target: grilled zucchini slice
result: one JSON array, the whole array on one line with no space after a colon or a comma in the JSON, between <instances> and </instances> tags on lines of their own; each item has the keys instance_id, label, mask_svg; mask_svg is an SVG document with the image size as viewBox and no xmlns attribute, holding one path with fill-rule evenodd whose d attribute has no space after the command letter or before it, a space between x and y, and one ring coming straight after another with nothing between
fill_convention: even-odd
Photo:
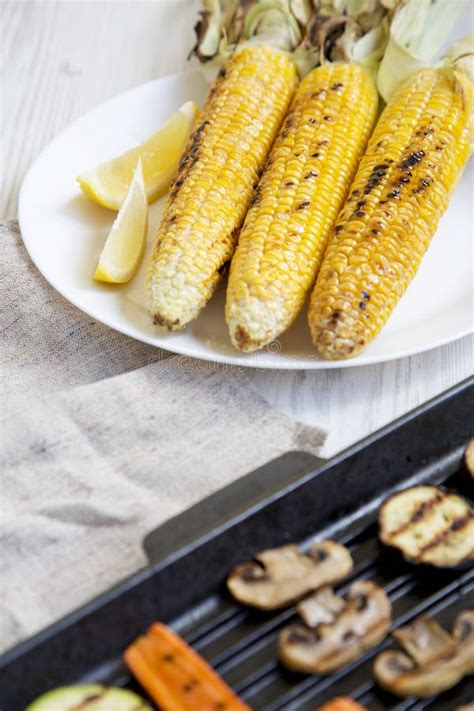
<instances>
[{"instance_id":1,"label":"grilled zucchini slice","mask_svg":"<svg viewBox=\"0 0 474 711\"><path fill-rule=\"evenodd\" d=\"M474 510L469 502L460 496L433 486L421 486L411 487L388 498L379 511L380 538L383 543L399 550L408 562L427 564L442 568L447 568L474 564Z\"/></svg>"},{"instance_id":2,"label":"grilled zucchini slice","mask_svg":"<svg viewBox=\"0 0 474 711\"><path fill-rule=\"evenodd\" d=\"M43 695L30 704L25 711L80 711L119 711L152 711L151 707L138 695L125 689L113 688L95 684L90 685L61 687L53 690Z\"/></svg>"}]
</instances>

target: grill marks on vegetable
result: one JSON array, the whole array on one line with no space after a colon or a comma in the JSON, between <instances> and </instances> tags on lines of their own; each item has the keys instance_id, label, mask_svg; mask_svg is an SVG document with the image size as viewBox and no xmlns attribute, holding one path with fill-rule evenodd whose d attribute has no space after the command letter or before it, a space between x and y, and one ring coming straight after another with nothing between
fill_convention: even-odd
<instances>
[{"instance_id":1,"label":"grill marks on vegetable","mask_svg":"<svg viewBox=\"0 0 474 711\"><path fill-rule=\"evenodd\" d=\"M474 510L464 498L434 487L414 487L391 497L383 506L380 513L381 539L386 544L400 549L405 557L415 563L427 563L444 567L448 567L474 559Z\"/></svg>"},{"instance_id":2,"label":"grill marks on vegetable","mask_svg":"<svg viewBox=\"0 0 474 711\"><path fill-rule=\"evenodd\" d=\"M307 209L310 205L310 201L306 200L304 200L297 204L296 209L297 210L303 210Z\"/></svg>"},{"instance_id":3,"label":"grill marks on vegetable","mask_svg":"<svg viewBox=\"0 0 474 711\"><path fill-rule=\"evenodd\" d=\"M375 188L379 186L386 176L389 168L390 167L388 163L382 163L376 165L372 170L372 171L363 190L364 195L369 195Z\"/></svg>"},{"instance_id":4,"label":"grill marks on vegetable","mask_svg":"<svg viewBox=\"0 0 474 711\"><path fill-rule=\"evenodd\" d=\"M392 183L397 186L392 193L396 190L398 198L404 188L408 186L411 182L413 177L413 170L419 167L426 157L426 153L423 149L420 149L409 152L411 153L396 166L401 171L402 175ZM412 190L413 194L423 194L432 183L432 179L428 176L424 176L420 180L416 188ZM423 136L431 135L435 129L430 129L430 132L423 132ZM388 197L394 197L389 193ZM433 162L429 164L433 167ZM418 131L415 135L419 135Z\"/></svg>"},{"instance_id":5,"label":"grill marks on vegetable","mask_svg":"<svg viewBox=\"0 0 474 711\"><path fill-rule=\"evenodd\" d=\"M405 153L405 157L397 164L394 171L393 159L387 158L374 166L363 189L364 196L368 196L377 188L387 186L388 189L384 199L380 201L381 206L389 200L400 200L404 190L412 181L414 175L413 171L418 168L427 157L429 147L423 148L419 147L419 142L424 138L431 140L435 132L434 127L423 127L416 131ZM427 175L420 179L415 189L411 192L418 195L425 193L432 183L432 179ZM382 149L386 148L387 141L379 141L375 147ZM353 213L352 217L365 217L364 213L359 209ZM353 191L349 197L349 201L355 199L360 191ZM429 160L429 167L434 168L434 164ZM373 235L380 233L372 230Z\"/></svg>"},{"instance_id":6,"label":"grill marks on vegetable","mask_svg":"<svg viewBox=\"0 0 474 711\"><path fill-rule=\"evenodd\" d=\"M170 197L175 200L182 186L200 157L199 153L203 135L203 133L208 125L210 125L210 121L206 120L195 130L190 140L189 146L180 161L177 175L171 187Z\"/></svg>"},{"instance_id":7,"label":"grill marks on vegetable","mask_svg":"<svg viewBox=\"0 0 474 711\"><path fill-rule=\"evenodd\" d=\"M89 709L104 708L113 708L119 702L119 698L115 694L121 692L112 688L103 687L102 690L84 697L81 701L77 700L71 708L71 711L88 711ZM125 694L130 694L130 698L127 696L120 700L120 705L123 709L127 708L130 711L150 711L150 706L142 699L130 692L122 692ZM58 697L57 706L52 702L53 707L58 709L61 702ZM78 692L81 687L77 687ZM115 696L111 697L112 693ZM40 707L43 708L43 703Z\"/></svg>"},{"instance_id":8,"label":"grill marks on vegetable","mask_svg":"<svg viewBox=\"0 0 474 711\"><path fill-rule=\"evenodd\" d=\"M243 711L251 711L249 706L239 699L235 694L207 663L176 634L171 629L160 623L154 623L145 634L139 637L125 650L124 657L125 663L159 708L171 708L169 704L171 699L173 708L203 708L224 711L228 709ZM163 664L165 657L167 662Z\"/></svg>"},{"instance_id":9,"label":"grill marks on vegetable","mask_svg":"<svg viewBox=\"0 0 474 711\"><path fill-rule=\"evenodd\" d=\"M392 531L392 535L396 536L407 530L414 524L420 521L429 512L444 500L445 497L443 492L439 491L430 499L421 502L408 519L395 530Z\"/></svg>"},{"instance_id":10,"label":"grill marks on vegetable","mask_svg":"<svg viewBox=\"0 0 474 711\"><path fill-rule=\"evenodd\" d=\"M420 149L420 150L411 152L408 157L401 161L397 166L400 170L404 171L408 171L418 165L422 160L425 155L424 150Z\"/></svg>"},{"instance_id":11,"label":"grill marks on vegetable","mask_svg":"<svg viewBox=\"0 0 474 711\"><path fill-rule=\"evenodd\" d=\"M413 190L414 195L415 194L420 194L424 193L431 183L432 182L430 178L426 177L421 179L419 184L417 188Z\"/></svg>"},{"instance_id":12,"label":"grill marks on vegetable","mask_svg":"<svg viewBox=\"0 0 474 711\"><path fill-rule=\"evenodd\" d=\"M446 542L450 535L467 527L472 520L474 520L474 512L472 511L461 517L457 518L453 521L435 537L429 542L422 546L416 559L417 561L421 560L426 553Z\"/></svg>"},{"instance_id":13,"label":"grill marks on vegetable","mask_svg":"<svg viewBox=\"0 0 474 711\"><path fill-rule=\"evenodd\" d=\"M367 222L377 216L377 209L391 201L400 201L408 188L412 185L415 171L427 160L427 167L432 170L436 167L434 163L428 160L429 146L419 147L420 137L432 139L436 129L430 126L417 131L405 152L405 156L395 166L393 158L385 157L373 167L362 189L355 189L349 195L346 210L350 203L356 202L356 206L350 213L343 223L336 226L335 233L342 232L349 221L355 219ZM423 195L433 183L433 177L427 174L419 178L415 186L410 191L415 195ZM389 227L380 222L370 226L370 230L368 234L377 237L383 234L382 226ZM373 191L382 188L382 200L367 202ZM376 148L384 150L387 146L387 141L380 141L376 144ZM391 212L381 211L386 217L391 218ZM365 304L359 304L360 310L365 310ZM362 192L364 199L358 199ZM350 234L350 229L345 231Z\"/></svg>"},{"instance_id":14,"label":"grill marks on vegetable","mask_svg":"<svg viewBox=\"0 0 474 711\"><path fill-rule=\"evenodd\" d=\"M266 170L261 178L262 193L256 200L245 221L233 261L227 295L226 316L233 343L240 349L255 350L276 338L293 320L302 307L320 264L335 219L345 197L347 180L351 177L367 141L376 112L376 94L371 79L356 65L343 64L319 68L304 78L298 89L289 114L272 149L274 161L271 171ZM257 302L262 305L259 318L254 317Z\"/></svg>"},{"instance_id":15,"label":"grill marks on vegetable","mask_svg":"<svg viewBox=\"0 0 474 711\"><path fill-rule=\"evenodd\" d=\"M325 107L332 101L330 92L342 93L345 85L341 82L334 82L330 85L324 86L309 95L309 99L315 99L315 105L311 107L309 117L306 109L303 113L302 107L308 104L308 94L292 106L277 140L279 144L288 146L292 152L288 159L295 158L299 159L300 167L295 168L295 178L285 179L280 188L287 194L292 191L294 202L289 212L304 212L311 209L311 200L306 197L308 190L304 191L300 189L307 180L313 183L320 177L319 171L314 170L314 163L312 159L319 159L324 160L324 151L330 144L330 138L326 136L328 129L324 124L335 120L325 112ZM309 152L294 149L299 148L298 136L304 125L313 130L313 135L309 134L307 141L310 148ZM261 203L263 187L261 182L255 192L251 202L251 208ZM270 167L267 161L266 170Z\"/></svg>"},{"instance_id":16,"label":"grill marks on vegetable","mask_svg":"<svg viewBox=\"0 0 474 711\"><path fill-rule=\"evenodd\" d=\"M317 100L311 108L309 117L306 109L303 114L302 109L308 103L308 95L295 104L286 120L279 138L280 143L287 143L289 134L293 132L294 140L292 147L293 151L292 156L301 160L301 167L295 171L300 174L300 178L287 180L283 184L285 189L294 189L294 201L292 212L303 212L311 208L311 199L297 199L301 193L298 189L306 181L317 181L320 173L314 169L313 159L324 159L323 151L330 145L330 139L325 134L328 130L324 123L335 121L324 109L332 103L331 92L342 93L344 86L343 82L334 82L330 85L323 86L309 95L309 99ZM305 123L308 128L318 132L308 136L307 141L310 148L307 152L293 149L298 148L297 137Z\"/></svg>"},{"instance_id":17,"label":"grill marks on vegetable","mask_svg":"<svg viewBox=\"0 0 474 711\"><path fill-rule=\"evenodd\" d=\"M321 355L329 359L346 358L358 352L378 334L414 276L453 188L455 176L467 158L466 113L459 95L453 88L452 81L442 71L426 70L406 84L396 99L388 105L376 128L330 240L311 300L309 318L313 341ZM372 295L370 306L359 296L360 290L369 288ZM347 317L341 323L332 316L335 311L340 311Z\"/></svg>"}]
</instances>

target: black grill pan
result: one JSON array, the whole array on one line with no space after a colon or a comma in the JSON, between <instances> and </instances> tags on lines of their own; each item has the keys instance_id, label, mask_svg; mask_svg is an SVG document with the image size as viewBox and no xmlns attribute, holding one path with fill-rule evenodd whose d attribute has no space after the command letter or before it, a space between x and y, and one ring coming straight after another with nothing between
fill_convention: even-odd
<instances>
[{"instance_id":1,"label":"black grill pan","mask_svg":"<svg viewBox=\"0 0 474 711\"><path fill-rule=\"evenodd\" d=\"M225 577L234 565L250 558L259 550L292 541L307 545L316 538L330 537L349 546L356 564L353 576L340 587L343 592L354 578L370 578L383 585L392 602L395 627L426 611L448 626L461 609L474 606L474 570L434 571L415 569L382 549L377 540L376 514L381 501L395 489L419 483L445 484L469 496L457 475L466 442L474 432L474 379L470 379L327 462L303 453L289 453L254 472L164 524L146 537L144 545L151 564L123 583L3 656L0 667L0 711L20 711L36 696L55 686L92 681L135 688L120 658L125 646L157 619L170 624L207 659L237 692L257 711L310 711L336 695L350 695L374 711L451 710L474 699L474 681L466 679L451 691L429 700L399 700L377 688L370 677L374 655L392 643L389 639L348 666L327 677L292 675L276 662L275 642L279 629L295 619L293 608L271 614L244 609L234 604L225 592Z\"/></svg>"}]
</instances>

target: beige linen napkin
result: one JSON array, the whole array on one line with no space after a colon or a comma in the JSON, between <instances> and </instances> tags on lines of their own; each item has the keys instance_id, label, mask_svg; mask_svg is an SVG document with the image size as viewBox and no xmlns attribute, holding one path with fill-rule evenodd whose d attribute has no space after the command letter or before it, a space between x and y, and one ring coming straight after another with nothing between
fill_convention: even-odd
<instances>
[{"instance_id":1,"label":"beige linen napkin","mask_svg":"<svg viewBox=\"0 0 474 711\"><path fill-rule=\"evenodd\" d=\"M171 354L129 338L95 321L61 297L41 275L31 261L23 244L17 221L0 222L0 241L2 252L0 279L0 311L2 342L0 357L0 383L2 394L2 408L15 403L29 403L34 396L89 383L125 372L164 358Z\"/></svg>"},{"instance_id":2,"label":"beige linen napkin","mask_svg":"<svg viewBox=\"0 0 474 711\"><path fill-rule=\"evenodd\" d=\"M272 458L293 448L317 452L325 437L320 430L304 426L272 410L251 385L245 370L169 355L109 330L69 304L46 283L26 255L15 221L0 225L4 273L1 280L2 381L3 401L1 412L2 452L2 489L0 526L2 606L0 641L4 650L72 610L146 563L140 545L145 533L178 512Z\"/></svg>"}]
</instances>

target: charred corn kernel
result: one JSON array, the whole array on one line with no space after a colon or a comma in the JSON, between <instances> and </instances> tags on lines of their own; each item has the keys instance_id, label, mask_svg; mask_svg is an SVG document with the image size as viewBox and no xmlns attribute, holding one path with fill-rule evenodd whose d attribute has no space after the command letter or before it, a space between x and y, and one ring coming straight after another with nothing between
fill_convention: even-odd
<instances>
[{"instance_id":1,"label":"charred corn kernel","mask_svg":"<svg viewBox=\"0 0 474 711\"><path fill-rule=\"evenodd\" d=\"M320 355L329 359L343 359L357 354L378 334L416 273L469 155L471 102L454 77L442 70L425 70L415 75L395 94L379 120L330 240L311 299L309 314L309 323L313 341Z\"/></svg>"},{"instance_id":2,"label":"charred corn kernel","mask_svg":"<svg viewBox=\"0 0 474 711\"><path fill-rule=\"evenodd\" d=\"M249 46L234 54L225 64L211 88L197 127L192 134L169 195L151 259L148 266L146 284L147 305L155 323L170 330L180 329L197 316L214 292L224 270L233 253L238 233L267 155L278 131L296 87L297 75L293 62L288 56L265 46Z\"/></svg>"},{"instance_id":3,"label":"charred corn kernel","mask_svg":"<svg viewBox=\"0 0 474 711\"><path fill-rule=\"evenodd\" d=\"M328 237L367 142L376 117L377 95L372 79L364 70L356 65L341 64L323 66L312 71L300 84L287 117L272 150L246 219L231 266L227 295L226 316L233 344L241 351L253 351L272 341L290 325L302 307L320 264Z\"/></svg>"}]
</instances>

